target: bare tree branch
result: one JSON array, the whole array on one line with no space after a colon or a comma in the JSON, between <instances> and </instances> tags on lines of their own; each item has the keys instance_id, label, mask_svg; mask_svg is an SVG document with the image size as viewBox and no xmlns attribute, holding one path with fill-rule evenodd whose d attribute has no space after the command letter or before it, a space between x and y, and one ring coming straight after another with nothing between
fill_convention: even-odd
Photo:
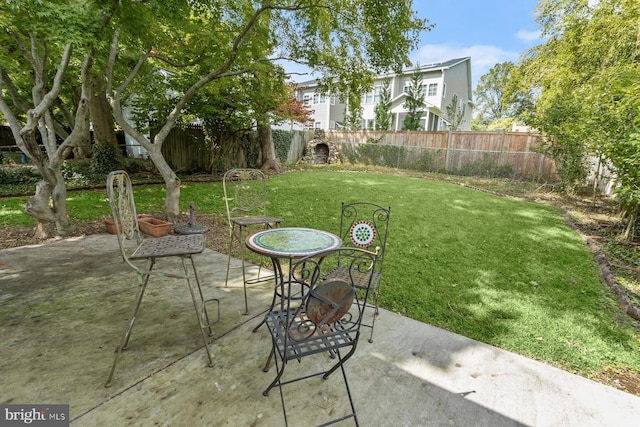
<instances>
[{"instance_id":1,"label":"bare tree branch","mask_svg":"<svg viewBox=\"0 0 640 427\"><path fill-rule=\"evenodd\" d=\"M62 87L63 78L70 61L72 50L71 44L66 45L62 56L61 61L54 78L54 83L50 91L43 96L41 102L32 109L27 112L27 123L24 128L31 130L34 129L39 119L49 108L58 96ZM42 85L42 82L37 82L36 85Z\"/></svg>"},{"instance_id":2,"label":"bare tree branch","mask_svg":"<svg viewBox=\"0 0 640 427\"><path fill-rule=\"evenodd\" d=\"M18 88L13 84L13 80L0 65L0 83L4 83L11 97L13 103L21 112L26 114L29 108L28 104L25 100L20 94Z\"/></svg>"}]
</instances>

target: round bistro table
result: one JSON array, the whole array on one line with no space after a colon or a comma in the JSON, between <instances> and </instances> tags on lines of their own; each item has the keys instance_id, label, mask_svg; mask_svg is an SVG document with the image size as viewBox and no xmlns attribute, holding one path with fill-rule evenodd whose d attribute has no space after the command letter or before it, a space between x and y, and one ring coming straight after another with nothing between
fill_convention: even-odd
<instances>
[{"instance_id":1,"label":"round bistro table","mask_svg":"<svg viewBox=\"0 0 640 427\"><path fill-rule=\"evenodd\" d=\"M327 251L342 247L342 239L334 234L321 230L306 228L283 227L260 231L248 237L246 243L247 248L254 252L271 258L275 272L275 282L273 299L269 311L273 310L279 296L282 306L285 293L285 277L282 267L281 260L288 260L290 271L292 260L320 254ZM254 333L264 322L264 320L253 329Z\"/></svg>"},{"instance_id":2,"label":"round bistro table","mask_svg":"<svg viewBox=\"0 0 640 427\"><path fill-rule=\"evenodd\" d=\"M339 248L342 244L342 240L337 236L331 233L325 231L307 228L301 228L281 227L283 228L269 229L253 234L246 239L246 244L249 249L261 255L267 256L273 259L292 259L315 255L325 251Z\"/></svg>"}]
</instances>

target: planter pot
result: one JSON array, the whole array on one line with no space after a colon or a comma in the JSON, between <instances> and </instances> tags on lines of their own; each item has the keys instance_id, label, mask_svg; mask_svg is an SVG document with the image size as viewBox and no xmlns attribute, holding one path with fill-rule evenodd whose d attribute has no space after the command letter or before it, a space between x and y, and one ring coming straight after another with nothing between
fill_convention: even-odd
<instances>
[{"instance_id":1,"label":"planter pot","mask_svg":"<svg viewBox=\"0 0 640 427\"><path fill-rule=\"evenodd\" d=\"M155 237L161 237L167 235L169 232L171 225L169 222L152 217L146 216L139 216L138 221L139 227L142 232L150 236Z\"/></svg>"},{"instance_id":2,"label":"planter pot","mask_svg":"<svg viewBox=\"0 0 640 427\"><path fill-rule=\"evenodd\" d=\"M107 233L112 234L116 234L116 231L114 222L112 218L105 218L105 220L104 221Z\"/></svg>"}]
</instances>

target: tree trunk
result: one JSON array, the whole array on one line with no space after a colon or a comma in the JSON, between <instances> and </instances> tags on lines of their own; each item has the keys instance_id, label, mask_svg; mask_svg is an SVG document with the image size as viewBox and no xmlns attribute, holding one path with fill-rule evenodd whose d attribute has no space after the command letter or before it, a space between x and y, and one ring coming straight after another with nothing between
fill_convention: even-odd
<instances>
[{"instance_id":1,"label":"tree trunk","mask_svg":"<svg viewBox=\"0 0 640 427\"><path fill-rule=\"evenodd\" d=\"M98 145L108 145L112 147L115 154L114 164L118 165L123 164L123 157L119 147L117 137L115 131L115 123L109 103L106 96L104 80L104 76L100 74L91 74L90 79L91 95L89 105L90 115L92 120L95 142Z\"/></svg>"},{"instance_id":2,"label":"tree trunk","mask_svg":"<svg viewBox=\"0 0 640 427\"><path fill-rule=\"evenodd\" d=\"M146 148L152 161L157 168L165 183L166 190L164 208L164 213L167 221L175 224L180 218L179 202L180 198L180 189L181 181L166 161L161 152L161 145L151 144L147 144Z\"/></svg>"},{"instance_id":3,"label":"tree trunk","mask_svg":"<svg viewBox=\"0 0 640 427\"><path fill-rule=\"evenodd\" d=\"M279 173L281 166L275 154L275 149L272 138L271 126L266 125L258 125L257 130L258 136L258 140L260 144L262 155L262 161L261 170L273 170Z\"/></svg>"},{"instance_id":4,"label":"tree trunk","mask_svg":"<svg viewBox=\"0 0 640 427\"><path fill-rule=\"evenodd\" d=\"M28 199L25 209L25 213L35 218L38 222L35 234L36 238L42 239L54 236L64 236L68 233L69 223L67 215L66 194L66 185L61 173L54 173L55 179L51 179L39 181L36 185L36 190L34 195ZM50 181L55 183L53 186Z\"/></svg>"},{"instance_id":5,"label":"tree trunk","mask_svg":"<svg viewBox=\"0 0 640 427\"><path fill-rule=\"evenodd\" d=\"M24 142L23 147L42 175L43 179L36 184L36 190L34 195L28 199L24 212L35 218L38 223L36 228L35 237L41 239L58 235L63 236L67 234L69 223L67 216L66 193L66 184L59 167L53 168L49 166L47 158L43 157L35 138L35 131L24 131L20 136Z\"/></svg>"}]
</instances>

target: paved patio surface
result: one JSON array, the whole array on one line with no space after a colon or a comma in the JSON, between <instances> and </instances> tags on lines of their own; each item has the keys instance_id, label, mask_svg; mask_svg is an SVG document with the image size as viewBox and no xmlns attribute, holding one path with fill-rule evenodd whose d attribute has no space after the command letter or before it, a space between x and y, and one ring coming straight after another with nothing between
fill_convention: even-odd
<instances>
[{"instance_id":1,"label":"paved patio surface","mask_svg":"<svg viewBox=\"0 0 640 427\"><path fill-rule=\"evenodd\" d=\"M265 328L252 332L271 302L271 286L265 285L250 288L250 316L244 315L240 270L236 270L229 288L224 287L226 255L207 250L196 258L206 297L221 298L221 321L214 326L213 348L216 366L209 368L186 285L160 277L152 277L128 350L124 352L110 388L104 387L115 349L126 322L135 294L135 274L121 262L115 237L107 234L0 251L0 402L16 404L69 404L72 426L278 426L284 424L277 387L265 398L261 392L272 380L275 372L263 373L261 368L271 345ZM640 398L535 361L478 342L383 310L378 323L374 344L362 340L355 355L346 366L361 426L637 426L640 419ZM326 381L317 378L284 387L290 426L317 425L346 411L348 405L339 371ZM308 369L309 361L288 366L288 371ZM319 354L316 364L327 363L327 358ZM339 425L354 425L351 420Z\"/></svg>"}]
</instances>

